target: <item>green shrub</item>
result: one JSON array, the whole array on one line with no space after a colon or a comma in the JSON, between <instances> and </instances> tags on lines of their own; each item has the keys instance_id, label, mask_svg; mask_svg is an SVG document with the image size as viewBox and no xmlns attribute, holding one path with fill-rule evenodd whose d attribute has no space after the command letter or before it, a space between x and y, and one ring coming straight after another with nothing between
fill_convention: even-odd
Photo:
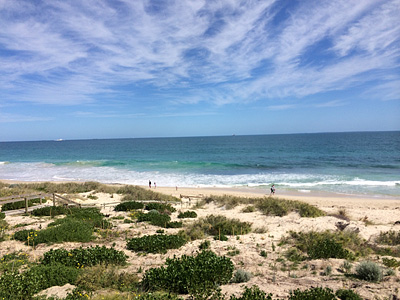
<instances>
[{"instance_id":1,"label":"green shrub","mask_svg":"<svg viewBox=\"0 0 400 300\"><path fill-rule=\"evenodd\" d=\"M238 197L223 195L225 196L212 196L205 198L203 202L206 203L215 202L221 205L224 205L226 209L232 208L240 204L253 204L258 210L267 215L282 216L287 215L289 212L296 211L300 214L301 217L317 217L325 215L325 213L317 208L309 204L298 201L279 199L271 197L265 198L250 198ZM254 207L249 206L243 210L245 212L253 212Z\"/></svg>"},{"instance_id":2,"label":"green shrub","mask_svg":"<svg viewBox=\"0 0 400 300\"><path fill-rule=\"evenodd\" d=\"M234 273L233 277L230 282L233 283L240 283L247 282L251 279L252 275L251 273L241 269L239 269Z\"/></svg>"},{"instance_id":3,"label":"green shrub","mask_svg":"<svg viewBox=\"0 0 400 300\"><path fill-rule=\"evenodd\" d=\"M307 258L296 248L292 247L286 251L285 256L289 261L294 262L298 262L303 261Z\"/></svg>"},{"instance_id":4,"label":"green shrub","mask_svg":"<svg viewBox=\"0 0 400 300\"><path fill-rule=\"evenodd\" d=\"M218 215L211 215L200 219L189 225L186 231L187 235L193 240L195 239L204 237L204 234L212 235L214 236L248 234L251 230L251 223L246 222L242 222L237 219L229 219L224 216Z\"/></svg>"},{"instance_id":5,"label":"green shrub","mask_svg":"<svg viewBox=\"0 0 400 300\"><path fill-rule=\"evenodd\" d=\"M25 230L19 231L14 234L14 239L22 241L28 244L28 237L30 237L29 241L29 245L44 243L50 243L73 242L90 242L93 238L93 224L84 223L78 220L68 219L64 221L61 225L50 227L39 231Z\"/></svg>"},{"instance_id":6,"label":"green shrub","mask_svg":"<svg viewBox=\"0 0 400 300\"><path fill-rule=\"evenodd\" d=\"M350 273L350 272L352 268L352 264L348 261L346 261L348 260L344 261L340 267L345 274Z\"/></svg>"},{"instance_id":7,"label":"green shrub","mask_svg":"<svg viewBox=\"0 0 400 300\"><path fill-rule=\"evenodd\" d=\"M136 290L138 286L139 280L136 274L123 272L119 272L115 267L110 268L103 265L97 265L97 266L86 268L80 273L76 281L76 285L82 288L86 291L94 291L102 289L115 289L121 291L127 291Z\"/></svg>"},{"instance_id":8,"label":"green shrub","mask_svg":"<svg viewBox=\"0 0 400 300\"><path fill-rule=\"evenodd\" d=\"M287 215L289 212L288 202L284 200L279 200L275 198L264 198L263 200L259 201L256 205L257 209L261 211L263 214L267 215L278 216L282 216L280 217Z\"/></svg>"},{"instance_id":9,"label":"green shrub","mask_svg":"<svg viewBox=\"0 0 400 300\"><path fill-rule=\"evenodd\" d=\"M187 211L183 212L180 212L178 216L178 218L195 218L197 217L197 213L194 211Z\"/></svg>"},{"instance_id":10,"label":"green shrub","mask_svg":"<svg viewBox=\"0 0 400 300\"><path fill-rule=\"evenodd\" d=\"M228 241L228 237L226 235L222 234L220 235L218 235L214 236L214 240L224 241Z\"/></svg>"},{"instance_id":11,"label":"green shrub","mask_svg":"<svg viewBox=\"0 0 400 300\"><path fill-rule=\"evenodd\" d=\"M351 290L345 289L340 289L336 291L336 295L339 299L344 300L363 300L363 298L358 295L358 294Z\"/></svg>"},{"instance_id":12,"label":"green shrub","mask_svg":"<svg viewBox=\"0 0 400 300\"><path fill-rule=\"evenodd\" d=\"M224 257L220 257L210 251L206 250L197 254L197 256L188 256L184 255L179 258L167 259L166 262L167 267L153 268L145 272L142 283L145 290L155 290L162 289L173 293L197 295L207 296L212 294L218 285L228 283L232 276L234 268L232 261L228 258Z\"/></svg>"},{"instance_id":13,"label":"green shrub","mask_svg":"<svg viewBox=\"0 0 400 300\"><path fill-rule=\"evenodd\" d=\"M169 222L166 224L166 228L181 228L183 226L182 222L176 221L172 221L174 222Z\"/></svg>"},{"instance_id":14,"label":"green shrub","mask_svg":"<svg viewBox=\"0 0 400 300\"><path fill-rule=\"evenodd\" d=\"M156 202L150 202L145 205L145 210L156 210L160 212L160 213L169 212L171 213L176 211L176 209L169 204L160 203Z\"/></svg>"},{"instance_id":15,"label":"green shrub","mask_svg":"<svg viewBox=\"0 0 400 300\"><path fill-rule=\"evenodd\" d=\"M212 243L208 240L203 241L199 246L200 251L201 250L205 250L210 248L211 244Z\"/></svg>"},{"instance_id":16,"label":"green shrub","mask_svg":"<svg viewBox=\"0 0 400 300\"><path fill-rule=\"evenodd\" d=\"M359 279L374 282L378 282L382 280L383 276L383 272L381 267L377 264L373 262L369 261L364 261L359 264L356 268L356 274Z\"/></svg>"},{"instance_id":17,"label":"green shrub","mask_svg":"<svg viewBox=\"0 0 400 300\"><path fill-rule=\"evenodd\" d=\"M49 227L59 225L65 222L69 222L71 220L77 220L83 223L89 224L93 227L100 228L104 229L113 227L110 221L104 220L104 215L101 213L99 208L85 208L74 207L70 208L67 208L67 218L59 219L53 222L48 225Z\"/></svg>"},{"instance_id":18,"label":"green shrub","mask_svg":"<svg viewBox=\"0 0 400 300\"><path fill-rule=\"evenodd\" d=\"M41 284L40 278L36 278L34 277L30 278L30 282L26 281L27 277L22 273L17 272L6 272L0 276L0 299L9 299L22 300L29 299L36 293L41 290L38 288Z\"/></svg>"},{"instance_id":19,"label":"green shrub","mask_svg":"<svg viewBox=\"0 0 400 300\"><path fill-rule=\"evenodd\" d=\"M75 267L66 266L58 263L55 263L51 265L38 265L33 267L24 273L27 281L29 282L31 278L39 278L38 290L42 290L54 286L62 286L68 283L74 284L80 271L80 270Z\"/></svg>"},{"instance_id":20,"label":"green shrub","mask_svg":"<svg viewBox=\"0 0 400 300\"><path fill-rule=\"evenodd\" d=\"M49 287L57 285L63 285L67 283L75 283L78 274L80 270L73 267L68 267L58 264L48 266L38 265L23 273L15 272L5 272L0 278L0 299L31 299L34 294Z\"/></svg>"},{"instance_id":21,"label":"green shrub","mask_svg":"<svg viewBox=\"0 0 400 300\"><path fill-rule=\"evenodd\" d=\"M381 232L377 239L378 244L379 243L393 246L400 245L400 231L390 231L386 232Z\"/></svg>"},{"instance_id":22,"label":"green shrub","mask_svg":"<svg viewBox=\"0 0 400 300\"><path fill-rule=\"evenodd\" d=\"M313 218L323 216L326 214L321 210L316 207L309 204L297 201L291 201L292 206L293 204L294 209L298 211L299 215L302 217L309 217Z\"/></svg>"},{"instance_id":23,"label":"green shrub","mask_svg":"<svg viewBox=\"0 0 400 300\"><path fill-rule=\"evenodd\" d=\"M267 255L267 251L263 250L261 250L260 255L261 256L265 258L267 258L268 254Z\"/></svg>"},{"instance_id":24,"label":"green shrub","mask_svg":"<svg viewBox=\"0 0 400 300\"><path fill-rule=\"evenodd\" d=\"M127 249L131 250L135 252L158 253L166 253L170 249L177 249L184 245L186 241L182 236L178 235L168 235L158 234L156 235L147 235L143 237L133 238L127 241Z\"/></svg>"},{"instance_id":25,"label":"green shrub","mask_svg":"<svg viewBox=\"0 0 400 300\"><path fill-rule=\"evenodd\" d=\"M125 195L122 199L123 201L140 200L148 200L169 201L179 201L179 199L175 197L168 195L160 193L155 192L152 190L146 189L141 187L129 185L125 185L120 187L114 192L120 194Z\"/></svg>"},{"instance_id":26,"label":"green shrub","mask_svg":"<svg viewBox=\"0 0 400 300\"><path fill-rule=\"evenodd\" d=\"M112 248L107 248L104 246L101 247L97 245L96 247L82 248L82 247L70 250L60 249L52 249L44 254L41 263L44 265L48 265L53 264L57 262L67 266L80 267L81 269L82 266L86 267L102 264L109 265L107 264L121 265L125 265L127 257L123 251L119 251Z\"/></svg>"},{"instance_id":27,"label":"green shrub","mask_svg":"<svg viewBox=\"0 0 400 300\"><path fill-rule=\"evenodd\" d=\"M142 209L144 208L144 204L140 202L134 201L124 201L115 206L114 211L128 211L138 209Z\"/></svg>"},{"instance_id":28,"label":"green shrub","mask_svg":"<svg viewBox=\"0 0 400 300\"><path fill-rule=\"evenodd\" d=\"M3 204L1 209L4 211L20 209L25 208L25 201L17 201L19 202L9 203ZM40 203L40 199L38 198L39 199L34 199L28 200L28 207L34 206L36 204ZM43 198L42 203L44 203L47 201L44 199Z\"/></svg>"},{"instance_id":29,"label":"green shrub","mask_svg":"<svg viewBox=\"0 0 400 300\"><path fill-rule=\"evenodd\" d=\"M35 216L51 216L53 217L59 215L68 214L69 210L67 207L61 206L45 206L47 207L38 208L32 211L31 214Z\"/></svg>"},{"instance_id":30,"label":"green shrub","mask_svg":"<svg viewBox=\"0 0 400 300\"><path fill-rule=\"evenodd\" d=\"M138 223L139 222L148 222L153 225L158 226L165 228L167 228L167 224L169 223L171 219L169 215L159 213L158 211L151 211L147 213L140 213L137 218Z\"/></svg>"},{"instance_id":31,"label":"green shrub","mask_svg":"<svg viewBox=\"0 0 400 300\"><path fill-rule=\"evenodd\" d=\"M244 208L242 210L243 213L250 213L255 212L256 208L252 205L248 205L250 206L247 206Z\"/></svg>"},{"instance_id":32,"label":"green shrub","mask_svg":"<svg viewBox=\"0 0 400 300\"><path fill-rule=\"evenodd\" d=\"M316 241L307 249L307 253L310 259L319 259L336 258L340 258L344 259L348 258L350 254L349 251L343 248L342 244L328 238L323 238L322 240Z\"/></svg>"},{"instance_id":33,"label":"green shrub","mask_svg":"<svg viewBox=\"0 0 400 300\"><path fill-rule=\"evenodd\" d=\"M382 260L384 265L387 267L394 268L394 269L400 266L400 261L397 260L393 258L383 258Z\"/></svg>"},{"instance_id":34,"label":"green shrub","mask_svg":"<svg viewBox=\"0 0 400 300\"><path fill-rule=\"evenodd\" d=\"M14 253L7 254L3 256L0 260L0 272L10 272L14 270L16 271L22 266L28 263L28 256L26 253L20 252L12 252Z\"/></svg>"},{"instance_id":35,"label":"green shrub","mask_svg":"<svg viewBox=\"0 0 400 300\"><path fill-rule=\"evenodd\" d=\"M365 240L361 239L356 233L348 232L329 232L331 231L317 232L313 231L307 232L292 232L289 233L289 238L285 238L281 240L281 243L291 243L299 250L307 253L310 259L331 258L336 258L353 259L359 255L367 255L370 251ZM353 250L355 252L351 252L347 249Z\"/></svg>"},{"instance_id":36,"label":"green shrub","mask_svg":"<svg viewBox=\"0 0 400 300\"><path fill-rule=\"evenodd\" d=\"M5 213L1 212L0 213L0 220L5 219L5 215L6 217Z\"/></svg>"},{"instance_id":37,"label":"green shrub","mask_svg":"<svg viewBox=\"0 0 400 300\"><path fill-rule=\"evenodd\" d=\"M76 287L78 288L73 289L71 293L68 293L67 297L63 300L87 300L92 298L90 297L91 293L89 293L82 288L80 287Z\"/></svg>"},{"instance_id":38,"label":"green shrub","mask_svg":"<svg viewBox=\"0 0 400 300\"><path fill-rule=\"evenodd\" d=\"M264 291L260 290L258 286L255 285L250 288L246 287L244 287L245 291L243 293L240 297L236 297L235 295L231 295L229 300L272 300L272 294L268 294L268 296Z\"/></svg>"},{"instance_id":39,"label":"green shrub","mask_svg":"<svg viewBox=\"0 0 400 300\"><path fill-rule=\"evenodd\" d=\"M297 289L293 291L290 291L289 296L289 300L334 300L336 299L335 295L332 290L328 288L317 287L313 287L308 289L304 290Z\"/></svg>"}]
</instances>

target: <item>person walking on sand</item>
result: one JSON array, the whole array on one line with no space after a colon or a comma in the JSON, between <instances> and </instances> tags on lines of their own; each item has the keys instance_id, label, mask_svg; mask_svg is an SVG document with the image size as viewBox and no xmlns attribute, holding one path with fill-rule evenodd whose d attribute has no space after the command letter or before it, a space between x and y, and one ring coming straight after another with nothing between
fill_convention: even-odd
<instances>
[{"instance_id":1,"label":"person walking on sand","mask_svg":"<svg viewBox=\"0 0 400 300\"><path fill-rule=\"evenodd\" d=\"M154 189L156 189L156 182L154 182Z\"/></svg>"},{"instance_id":2,"label":"person walking on sand","mask_svg":"<svg viewBox=\"0 0 400 300\"><path fill-rule=\"evenodd\" d=\"M149 188L151 188L151 181L149 179Z\"/></svg>"},{"instance_id":3,"label":"person walking on sand","mask_svg":"<svg viewBox=\"0 0 400 300\"><path fill-rule=\"evenodd\" d=\"M274 184L272 185L270 190L271 190L270 196L275 194L275 188Z\"/></svg>"}]
</instances>

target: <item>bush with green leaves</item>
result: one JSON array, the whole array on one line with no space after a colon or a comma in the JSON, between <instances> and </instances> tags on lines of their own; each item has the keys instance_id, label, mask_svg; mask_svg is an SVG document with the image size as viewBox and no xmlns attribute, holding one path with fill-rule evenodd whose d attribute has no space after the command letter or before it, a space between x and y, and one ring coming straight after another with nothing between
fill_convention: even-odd
<instances>
[{"instance_id":1,"label":"bush with green leaves","mask_svg":"<svg viewBox=\"0 0 400 300\"><path fill-rule=\"evenodd\" d=\"M51 243L74 242L89 242L94 238L93 233L94 229L92 224L85 223L81 221L72 219L68 219L61 224L57 226L53 226L39 231L25 230L17 231L14 235L14 239L22 241L30 245L35 245L43 243Z\"/></svg>"},{"instance_id":2,"label":"bush with green leaves","mask_svg":"<svg viewBox=\"0 0 400 300\"><path fill-rule=\"evenodd\" d=\"M208 249L199 253L195 256L190 256L184 255L179 258L166 259L166 267L153 268L146 271L142 281L143 286L145 290L165 290L173 293L184 294L189 294L193 296L200 295L204 297L213 293L219 285L228 283L232 276L234 268L232 261L226 257L220 257Z\"/></svg>"},{"instance_id":3,"label":"bush with green leaves","mask_svg":"<svg viewBox=\"0 0 400 300\"><path fill-rule=\"evenodd\" d=\"M175 201L179 201L179 199L175 197L168 195L160 193L155 192L155 191L143 188L138 186L129 185L125 185L116 189L114 192L125 196L122 199L122 201L143 200L148 200L167 201L171 202Z\"/></svg>"},{"instance_id":4,"label":"bush with green leaves","mask_svg":"<svg viewBox=\"0 0 400 300\"><path fill-rule=\"evenodd\" d=\"M12 272L13 270L17 270L22 266L28 263L29 262L29 258L27 253L21 252L14 252L4 255L0 260L0 273L3 272Z\"/></svg>"},{"instance_id":5,"label":"bush with green leaves","mask_svg":"<svg viewBox=\"0 0 400 300\"><path fill-rule=\"evenodd\" d=\"M1 212L0 213L0 220L1 220L5 219L5 215L6 217L5 213Z\"/></svg>"},{"instance_id":6,"label":"bush with green leaves","mask_svg":"<svg viewBox=\"0 0 400 300\"><path fill-rule=\"evenodd\" d=\"M278 199L269 197L258 201L256 204L257 209L263 213L267 215L284 216L293 211L297 211L301 217L317 217L324 216L325 213L319 209L309 204L298 201Z\"/></svg>"},{"instance_id":7,"label":"bush with green leaves","mask_svg":"<svg viewBox=\"0 0 400 300\"><path fill-rule=\"evenodd\" d=\"M381 244L384 244L393 246L400 245L400 231L396 231L392 230L391 231L383 232L380 233L377 239L377 242Z\"/></svg>"},{"instance_id":8,"label":"bush with green leaves","mask_svg":"<svg viewBox=\"0 0 400 300\"><path fill-rule=\"evenodd\" d=\"M371 261L362 261L356 268L356 275L359 279L374 282L378 282L382 280L383 276L383 271L381 267L377 264Z\"/></svg>"},{"instance_id":9,"label":"bush with green leaves","mask_svg":"<svg viewBox=\"0 0 400 300\"><path fill-rule=\"evenodd\" d=\"M152 210L147 213L139 213L137 216L137 222L147 222L151 224L152 225L161 227L166 228L181 228L182 226L182 222L178 222L176 221L172 222L170 221L171 219L169 215L160 212L156 210Z\"/></svg>"},{"instance_id":10,"label":"bush with green leaves","mask_svg":"<svg viewBox=\"0 0 400 300\"><path fill-rule=\"evenodd\" d=\"M162 203L154 202L150 202L145 205L145 210L156 210L160 212L161 213L169 212L170 213L175 212L176 210L171 204L167 203L168 204Z\"/></svg>"},{"instance_id":11,"label":"bush with green leaves","mask_svg":"<svg viewBox=\"0 0 400 300\"><path fill-rule=\"evenodd\" d=\"M226 235L222 234L221 235L217 235L213 237L214 240L223 241L228 241L228 237Z\"/></svg>"},{"instance_id":12,"label":"bush with green leaves","mask_svg":"<svg viewBox=\"0 0 400 300\"><path fill-rule=\"evenodd\" d=\"M201 250L205 250L210 248L211 244L212 243L208 240L203 241L201 244L200 242L199 249Z\"/></svg>"},{"instance_id":13,"label":"bush with green leaves","mask_svg":"<svg viewBox=\"0 0 400 300\"><path fill-rule=\"evenodd\" d=\"M170 249L177 249L186 244L186 239L180 235L171 235L158 234L154 235L147 235L142 237L134 238L127 240L127 249L131 250L135 252L156 253L166 253Z\"/></svg>"},{"instance_id":14,"label":"bush with green leaves","mask_svg":"<svg viewBox=\"0 0 400 300\"><path fill-rule=\"evenodd\" d=\"M396 269L396 268L400 266L400 260L396 260L395 258L382 258L382 260L383 264L387 267Z\"/></svg>"},{"instance_id":15,"label":"bush with green leaves","mask_svg":"<svg viewBox=\"0 0 400 300\"><path fill-rule=\"evenodd\" d=\"M234 274L233 277L230 282L233 283L240 283L247 282L252 278L252 274L251 273L246 271L242 269L238 269Z\"/></svg>"},{"instance_id":16,"label":"bush with green leaves","mask_svg":"<svg viewBox=\"0 0 400 300\"><path fill-rule=\"evenodd\" d=\"M53 217L59 215L65 215L69 213L70 211L67 207L63 206L48 206L44 207L35 209L31 212L32 215L37 216L51 216Z\"/></svg>"},{"instance_id":17,"label":"bush with green leaves","mask_svg":"<svg viewBox=\"0 0 400 300\"><path fill-rule=\"evenodd\" d=\"M28 282L30 278L40 278L40 282L38 286L38 290L46 289L52 286L62 286L68 283L74 284L77 278L80 271L77 267L67 266L59 263L54 263L50 265L43 265L41 264L33 267L24 273Z\"/></svg>"},{"instance_id":18,"label":"bush with green leaves","mask_svg":"<svg viewBox=\"0 0 400 300\"><path fill-rule=\"evenodd\" d=\"M116 265L125 265L127 257L123 251L119 251L113 248L108 248L104 246L101 247L97 245L94 247L82 248L82 247L70 250L66 250L62 248L58 249L52 249L45 253L44 254L41 263L44 265L48 265L56 263L60 263L66 266L81 267L83 266L86 267L102 264L107 265L111 264Z\"/></svg>"},{"instance_id":19,"label":"bush with green leaves","mask_svg":"<svg viewBox=\"0 0 400 300\"><path fill-rule=\"evenodd\" d=\"M319 259L338 258L345 259L350 257L350 252L346 249L342 247L344 246L340 243L326 237L316 241L308 248L307 253L310 259Z\"/></svg>"},{"instance_id":20,"label":"bush with green leaves","mask_svg":"<svg viewBox=\"0 0 400 300\"><path fill-rule=\"evenodd\" d=\"M210 215L204 218L201 218L188 226L186 233L191 240L199 239L204 238L205 234L219 237L225 235L235 235L246 234L251 231L251 223L247 222L242 222L238 219L230 219L224 216L220 215Z\"/></svg>"},{"instance_id":21,"label":"bush with green leaves","mask_svg":"<svg viewBox=\"0 0 400 300\"><path fill-rule=\"evenodd\" d=\"M355 232L333 232L329 231L319 232L314 231L306 232L296 232L290 231L289 237L281 239L281 244L286 243L291 243L299 250L308 254L308 258L313 259L340 258L353 260L356 256L365 255L371 253L366 241L362 239Z\"/></svg>"},{"instance_id":22,"label":"bush with green leaves","mask_svg":"<svg viewBox=\"0 0 400 300\"><path fill-rule=\"evenodd\" d=\"M330 288L314 287L313 287L305 290L297 289L293 291L290 291L288 300L336 300L336 296Z\"/></svg>"},{"instance_id":23,"label":"bush with green leaves","mask_svg":"<svg viewBox=\"0 0 400 300\"><path fill-rule=\"evenodd\" d=\"M143 209L144 208L144 204L140 202L134 201L124 201L115 206L114 211L127 211L139 209Z\"/></svg>"},{"instance_id":24,"label":"bush with green leaves","mask_svg":"<svg viewBox=\"0 0 400 300\"><path fill-rule=\"evenodd\" d=\"M235 295L231 295L229 299L230 300L272 300L272 294L266 294L264 291L260 290L258 286L256 285L255 285L251 287L244 287L244 289L245 289L243 293L240 297L236 297Z\"/></svg>"},{"instance_id":25,"label":"bush with green leaves","mask_svg":"<svg viewBox=\"0 0 400 300\"><path fill-rule=\"evenodd\" d=\"M363 300L363 298L353 291L348 289L340 289L338 290L337 290L335 294L336 294L337 298L341 299L342 300Z\"/></svg>"},{"instance_id":26,"label":"bush with green leaves","mask_svg":"<svg viewBox=\"0 0 400 300\"><path fill-rule=\"evenodd\" d=\"M99 265L87 268L86 268L80 273L76 281L76 285L82 288L86 291L94 291L102 289L113 289L118 290L123 292L128 291L137 290L139 282L139 279L137 275L133 273L121 272L114 266L112 267L102 265Z\"/></svg>"},{"instance_id":27,"label":"bush with green leaves","mask_svg":"<svg viewBox=\"0 0 400 300\"><path fill-rule=\"evenodd\" d=\"M16 272L5 272L0 278L0 299L31 299L34 294L42 290L52 286L58 285L62 286L68 283L74 284L80 271L80 270L74 267L69 267L59 264L48 265L50 266L39 265L35 266L28 270L22 273Z\"/></svg>"},{"instance_id":28,"label":"bush with green leaves","mask_svg":"<svg viewBox=\"0 0 400 300\"><path fill-rule=\"evenodd\" d=\"M2 205L1 209L3 212L6 211L20 209L25 208L25 201L17 201L19 202L7 203ZM31 207L35 205L40 203L40 199L38 198L36 199L34 199L28 200L28 207ZM44 203L47 201L44 199L42 199L42 203Z\"/></svg>"},{"instance_id":29,"label":"bush with green leaves","mask_svg":"<svg viewBox=\"0 0 400 300\"><path fill-rule=\"evenodd\" d=\"M194 211L184 211L186 212L181 212L178 214L178 218L195 218L197 217L197 213Z\"/></svg>"}]
</instances>

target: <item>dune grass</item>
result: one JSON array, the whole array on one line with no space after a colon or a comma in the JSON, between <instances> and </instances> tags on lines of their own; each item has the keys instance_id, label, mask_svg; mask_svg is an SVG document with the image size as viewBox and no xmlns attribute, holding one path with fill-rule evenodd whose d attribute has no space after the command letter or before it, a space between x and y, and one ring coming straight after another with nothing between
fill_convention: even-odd
<instances>
[{"instance_id":1,"label":"dune grass","mask_svg":"<svg viewBox=\"0 0 400 300\"><path fill-rule=\"evenodd\" d=\"M301 217L318 217L326 215L323 211L309 204L299 201L280 199L272 197L256 198L249 198L232 196L228 195L222 196L211 196L204 199L203 202L205 204L209 203L214 202L221 206L223 206L227 209L231 209L239 205L252 205L259 211L266 215L273 216L284 216L292 212L298 212Z\"/></svg>"},{"instance_id":2,"label":"dune grass","mask_svg":"<svg viewBox=\"0 0 400 300\"><path fill-rule=\"evenodd\" d=\"M124 196L122 201L129 200L148 200L171 201L179 201L178 198L160 193L137 186L130 185L116 186L108 185L96 182L88 182L78 183L74 182L56 183L51 182L35 183L27 183L9 184L0 182L0 197L3 197L13 195L33 193L51 193L72 194L92 192L97 193L119 194Z\"/></svg>"}]
</instances>

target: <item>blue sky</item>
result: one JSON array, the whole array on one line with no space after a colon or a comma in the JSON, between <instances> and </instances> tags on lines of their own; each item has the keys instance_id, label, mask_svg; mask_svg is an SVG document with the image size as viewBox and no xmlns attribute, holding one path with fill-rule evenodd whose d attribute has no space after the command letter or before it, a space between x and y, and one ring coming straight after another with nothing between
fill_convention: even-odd
<instances>
[{"instance_id":1,"label":"blue sky","mask_svg":"<svg viewBox=\"0 0 400 300\"><path fill-rule=\"evenodd\" d=\"M0 141L25 140L181 136L319 132L400 130L400 0L273 1L203 0L68 0L0 0Z\"/></svg>"}]
</instances>

